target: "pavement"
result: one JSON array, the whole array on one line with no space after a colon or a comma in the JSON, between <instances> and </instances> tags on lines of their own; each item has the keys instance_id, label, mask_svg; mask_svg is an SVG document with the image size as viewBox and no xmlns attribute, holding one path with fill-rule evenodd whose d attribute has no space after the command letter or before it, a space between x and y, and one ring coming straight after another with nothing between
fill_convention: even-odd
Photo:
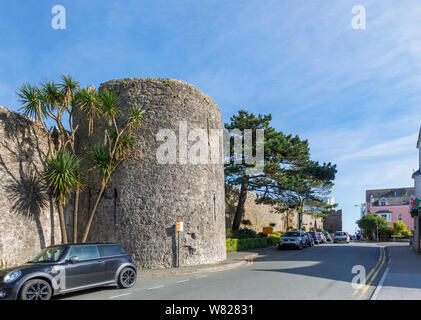
<instances>
[{"instance_id":1,"label":"pavement","mask_svg":"<svg viewBox=\"0 0 421 320\"><path fill-rule=\"evenodd\" d=\"M421 255L413 251L411 247L408 243L395 243L385 243L389 254L389 262L377 289L372 298L374 300L421 300Z\"/></svg>"},{"instance_id":2,"label":"pavement","mask_svg":"<svg viewBox=\"0 0 421 320\"><path fill-rule=\"evenodd\" d=\"M221 262L213 264L207 264L196 266L182 266L178 268L152 269L140 269L138 272L138 279L147 279L157 277L176 275L191 274L207 272L214 272L232 269L249 264L252 260L273 250L274 247L268 247L264 248L259 248L248 250L235 252L231 252L227 253L227 259Z\"/></svg>"},{"instance_id":3,"label":"pavement","mask_svg":"<svg viewBox=\"0 0 421 320\"><path fill-rule=\"evenodd\" d=\"M300 250L284 250L278 251L276 247L272 247L228 254L227 260L219 264L196 267L185 267L178 270L171 269L165 270L141 270L139 274L140 278L132 288L126 289L119 289L113 286L88 290L55 297L55 299L82 300L238 300L306 300L311 299L322 300L369 300L372 296L386 267L388 254L384 245L373 243L353 242L349 244L334 244L330 243ZM358 274L358 270L364 270L364 274L367 278L367 282L359 285L353 281Z\"/></svg>"}]
</instances>

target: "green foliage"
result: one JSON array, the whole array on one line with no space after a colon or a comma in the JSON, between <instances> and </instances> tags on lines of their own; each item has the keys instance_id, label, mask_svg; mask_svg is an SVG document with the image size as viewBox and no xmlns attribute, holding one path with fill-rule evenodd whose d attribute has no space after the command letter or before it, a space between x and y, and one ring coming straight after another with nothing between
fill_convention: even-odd
<instances>
[{"instance_id":1,"label":"green foliage","mask_svg":"<svg viewBox=\"0 0 421 320\"><path fill-rule=\"evenodd\" d=\"M247 219L241 221L241 222L243 225L250 226L252 225L252 222L249 220L245 220Z\"/></svg>"},{"instance_id":2,"label":"green foliage","mask_svg":"<svg viewBox=\"0 0 421 320\"><path fill-rule=\"evenodd\" d=\"M110 156L108 151L101 143L97 142L91 148L88 153L88 158L93 164L90 170L96 170L100 175L103 178L107 177L111 172L112 168L112 163L110 163Z\"/></svg>"},{"instance_id":3,"label":"green foliage","mask_svg":"<svg viewBox=\"0 0 421 320\"><path fill-rule=\"evenodd\" d=\"M367 238L372 239L372 234L377 232L376 222L378 223L378 227L379 233L380 235L380 230L386 229L388 226L388 222L383 218L376 214L367 214L357 221L357 224L361 230L362 228L364 232L364 236Z\"/></svg>"},{"instance_id":4,"label":"green foliage","mask_svg":"<svg viewBox=\"0 0 421 320\"><path fill-rule=\"evenodd\" d=\"M79 166L80 160L74 155L65 149L57 153L55 157L48 158L44 175L48 185L53 192L56 199L60 202L65 202L69 195L79 188L81 183L80 179Z\"/></svg>"},{"instance_id":5,"label":"green foliage","mask_svg":"<svg viewBox=\"0 0 421 320\"><path fill-rule=\"evenodd\" d=\"M393 223L393 234L397 235L401 235L405 237L403 238L408 238L412 236L412 232L409 230L407 228L406 224L405 224L401 221L396 221L394 222Z\"/></svg>"},{"instance_id":6,"label":"green foliage","mask_svg":"<svg viewBox=\"0 0 421 320\"><path fill-rule=\"evenodd\" d=\"M257 147L255 142L249 151L244 149L251 146L242 146L242 150L235 150L234 142L230 140L230 163L225 166L225 179L227 184L237 186L241 185L241 189L236 213L233 224L233 229L238 229L241 216L244 212L243 200L247 191L252 191L261 196L255 202L273 205L278 212L282 212L287 208L297 208L303 206L303 201L320 199L316 195L326 192L332 187L336 172L336 166L329 163L321 165L311 159L307 140L301 140L298 136L286 135L270 126L272 115L255 115L244 110L240 110L237 115L232 116L229 123L224 124L227 130L240 130L236 133L231 131L234 138L245 130L255 130L260 129L264 130L264 163L261 174L248 175L246 170L256 165L246 163L242 156L245 151L255 152Z\"/></svg>"},{"instance_id":7,"label":"green foliage","mask_svg":"<svg viewBox=\"0 0 421 320\"><path fill-rule=\"evenodd\" d=\"M257 248L266 247L268 244L268 238L255 238L235 239L227 238L226 241L226 250L227 252L238 251Z\"/></svg>"}]
</instances>

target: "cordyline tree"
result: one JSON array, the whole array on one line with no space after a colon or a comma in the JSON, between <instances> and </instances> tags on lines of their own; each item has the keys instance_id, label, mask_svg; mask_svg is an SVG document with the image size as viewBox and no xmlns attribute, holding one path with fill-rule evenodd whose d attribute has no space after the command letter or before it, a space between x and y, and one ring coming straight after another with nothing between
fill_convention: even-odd
<instances>
[{"instance_id":1,"label":"cordyline tree","mask_svg":"<svg viewBox=\"0 0 421 320\"><path fill-rule=\"evenodd\" d=\"M84 183L80 170L80 160L75 151L75 134L78 128L73 122L73 109L78 108L85 113L88 124L88 139L92 136L94 120L100 117L106 118L109 128L104 131L105 138L102 143L96 143L87 153L88 157L93 163L91 170L95 170L101 175L101 187L94 207L90 213L89 221L85 228L82 242L86 241L100 199L111 178L112 174L119 166L133 152L134 139L132 132L137 129L141 122L143 110L136 106L130 108L129 115L121 129L117 124L117 117L120 113L118 97L114 93L104 90L101 94L93 87L79 88L79 83L73 80L71 76L62 75L60 84L50 81L41 82L40 86L25 84L19 88L17 94L22 104L21 111L28 116L38 120L47 132L49 149L45 162L45 169L44 178L54 196L58 210L63 244L69 242L66 229L63 208L71 194L75 195L73 222L73 242L77 242L78 211L79 195Z\"/></svg>"},{"instance_id":2,"label":"cordyline tree","mask_svg":"<svg viewBox=\"0 0 421 320\"><path fill-rule=\"evenodd\" d=\"M276 184L276 178L283 177L283 173L295 171L303 165L308 159L308 142L300 140L298 136L286 135L281 132L277 132L274 128L270 126L271 115L255 115L244 110L240 110L237 115L232 116L229 123L225 124L225 128L232 131L236 129L241 131L249 129L255 130L260 129L264 129L264 163L261 172L256 174L247 174L247 169L255 165L246 163L242 156L248 146L242 148L241 152L234 153L234 138L230 143L230 163L225 166L225 179L227 184L236 186L240 186L240 190L238 202L232 226L232 231L238 231L244 214L244 208L247 197L247 191L253 191L259 194L264 194ZM254 143L252 148L255 153L258 144Z\"/></svg>"},{"instance_id":3,"label":"cordyline tree","mask_svg":"<svg viewBox=\"0 0 421 320\"><path fill-rule=\"evenodd\" d=\"M86 243L92 223L100 201L105 189L110 182L112 175L119 166L133 153L134 149L135 140L133 132L139 128L142 120L142 115L144 111L138 106L129 107L128 116L125 120L116 121L120 113L118 96L113 92L106 89L99 95L94 88L80 92L85 102L84 109L88 116L89 122L89 134L93 133L93 121L98 114L107 120L108 128L105 130L103 142L96 142L88 152L88 158L93 164L91 168L100 176L101 184L95 203L90 213L88 221L83 235L82 242ZM118 123L124 123L120 126Z\"/></svg>"},{"instance_id":4,"label":"cordyline tree","mask_svg":"<svg viewBox=\"0 0 421 320\"><path fill-rule=\"evenodd\" d=\"M48 152L46 162L46 171L44 177L48 185L53 192L58 210L63 244L68 242L67 232L64 223L64 216L63 207L69 196L75 192L74 217L77 220L79 193L83 185L79 170L79 159L74 155L75 151L75 133L78 127L73 125L72 118L73 98L79 84L69 76L62 75L60 84L52 81L44 81L38 86L27 84L22 85L18 90L17 94L19 99L22 104L20 111L26 115L39 121L46 131L48 138ZM47 123L52 121L53 125L48 128ZM76 232L76 223L74 226L74 240ZM68 124L64 124L67 118Z\"/></svg>"}]
</instances>

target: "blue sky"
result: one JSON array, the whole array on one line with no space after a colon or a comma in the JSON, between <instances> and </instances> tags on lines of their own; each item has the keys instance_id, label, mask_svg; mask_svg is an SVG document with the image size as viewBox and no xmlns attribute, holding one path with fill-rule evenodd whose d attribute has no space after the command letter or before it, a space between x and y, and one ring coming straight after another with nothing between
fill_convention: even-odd
<instances>
[{"instance_id":1,"label":"blue sky","mask_svg":"<svg viewBox=\"0 0 421 320\"><path fill-rule=\"evenodd\" d=\"M0 105L17 110L16 88L25 82L35 83L43 79L58 79L59 74L70 74L84 85L97 85L110 79L126 77L166 77L185 80L195 85L218 103L225 121L241 107L256 113L272 113L274 126L286 133L292 133L309 140L313 158L322 162L329 161L337 164L339 169L333 194L343 211L344 230L354 232L360 210L353 205L364 202L365 189L412 186L411 172L417 167L416 139L420 124L419 111L421 99L421 6L418 0L346 1L323 0L245 1L198 0L182 1L139 0L111 1L104 0L28 1L0 1ZM51 25L51 8L58 3L66 8L67 30L52 30ZM354 30L351 26L353 5L365 5L367 12L366 30Z\"/></svg>"}]
</instances>

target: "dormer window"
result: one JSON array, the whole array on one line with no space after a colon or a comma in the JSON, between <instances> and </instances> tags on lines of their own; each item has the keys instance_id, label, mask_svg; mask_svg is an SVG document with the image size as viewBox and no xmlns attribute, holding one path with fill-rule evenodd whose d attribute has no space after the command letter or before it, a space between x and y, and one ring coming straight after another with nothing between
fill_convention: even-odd
<instances>
[{"instance_id":1,"label":"dormer window","mask_svg":"<svg viewBox=\"0 0 421 320\"><path fill-rule=\"evenodd\" d=\"M388 203L387 199L383 198L382 197L379 201L379 205L382 206L387 206L388 204Z\"/></svg>"}]
</instances>

